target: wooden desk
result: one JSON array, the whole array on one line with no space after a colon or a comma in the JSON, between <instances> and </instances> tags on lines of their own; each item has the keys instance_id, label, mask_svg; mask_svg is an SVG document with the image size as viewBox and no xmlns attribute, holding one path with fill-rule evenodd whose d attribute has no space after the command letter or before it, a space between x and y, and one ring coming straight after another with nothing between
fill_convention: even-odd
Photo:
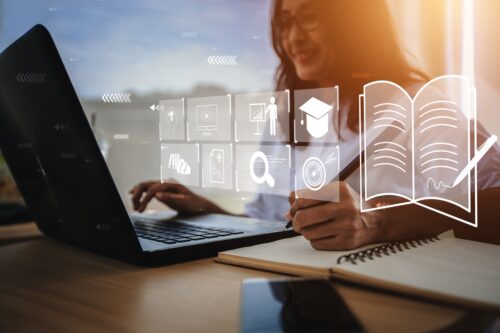
<instances>
[{"instance_id":1,"label":"wooden desk","mask_svg":"<svg viewBox=\"0 0 500 333\"><path fill-rule=\"evenodd\" d=\"M156 268L142 268L103 257L47 239L40 239L0 247L0 332L171 332L237 332L239 328L240 289L243 279L256 277L277 278L281 275L219 264L210 259ZM445 326L457 320L463 315L462 311L348 287L340 285L339 290L367 329L372 332L386 332L391 331L420 332Z\"/></svg>"},{"instance_id":2,"label":"wooden desk","mask_svg":"<svg viewBox=\"0 0 500 333\"><path fill-rule=\"evenodd\" d=\"M34 239L38 238L43 236L34 222L28 222L26 223L14 224L10 225L0 226L0 246L3 245L11 244Z\"/></svg>"}]
</instances>

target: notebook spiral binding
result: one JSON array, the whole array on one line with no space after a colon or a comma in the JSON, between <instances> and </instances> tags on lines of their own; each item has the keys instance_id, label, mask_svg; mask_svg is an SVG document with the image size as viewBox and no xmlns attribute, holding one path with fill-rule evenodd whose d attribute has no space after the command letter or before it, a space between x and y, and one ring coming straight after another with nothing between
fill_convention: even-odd
<instances>
[{"instance_id":1,"label":"notebook spiral binding","mask_svg":"<svg viewBox=\"0 0 500 333\"><path fill-rule=\"evenodd\" d=\"M360 251L355 252L339 257L336 264L347 263L356 264L359 262L364 262L367 260L373 260L377 258L381 258L383 256L387 256L413 248L439 240L438 236L430 235L416 239L405 241L400 241L388 243L383 245Z\"/></svg>"}]
</instances>

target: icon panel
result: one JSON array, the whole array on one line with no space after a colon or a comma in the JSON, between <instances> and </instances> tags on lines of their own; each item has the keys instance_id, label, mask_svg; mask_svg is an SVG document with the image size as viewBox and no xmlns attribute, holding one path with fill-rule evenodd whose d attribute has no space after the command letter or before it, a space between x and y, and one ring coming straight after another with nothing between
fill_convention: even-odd
<instances>
[{"instance_id":1,"label":"icon panel","mask_svg":"<svg viewBox=\"0 0 500 333\"><path fill-rule=\"evenodd\" d=\"M205 187L225 189L229 190L233 189L233 176L234 172L233 161L233 149L232 144L202 144L202 186Z\"/></svg>"},{"instance_id":2,"label":"icon panel","mask_svg":"<svg viewBox=\"0 0 500 333\"><path fill-rule=\"evenodd\" d=\"M338 184L340 169L340 146L324 145L326 146L310 146L304 149L295 149L295 190L297 198L305 198L317 200L339 202L339 184Z\"/></svg>"},{"instance_id":3,"label":"icon panel","mask_svg":"<svg viewBox=\"0 0 500 333\"><path fill-rule=\"evenodd\" d=\"M231 141L231 95L225 96L203 97L187 99L187 141Z\"/></svg>"},{"instance_id":4,"label":"icon panel","mask_svg":"<svg viewBox=\"0 0 500 333\"><path fill-rule=\"evenodd\" d=\"M185 139L185 119L184 100L182 97L181 99L165 100L161 100L155 109L159 112L160 125L159 129L160 133L160 140L169 140L176 141Z\"/></svg>"},{"instance_id":5,"label":"icon panel","mask_svg":"<svg viewBox=\"0 0 500 333\"><path fill-rule=\"evenodd\" d=\"M236 146L236 168L235 187L237 192L255 192L286 196L290 195L291 187L291 158L292 150L290 145L256 145L240 144Z\"/></svg>"},{"instance_id":6,"label":"icon panel","mask_svg":"<svg viewBox=\"0 0 500 333\"><path fill-rule=\"evenodd\" d=\"M286 142L290 141L289 128L290 102L289 97L289 91L277 91L272 92L245 94L235 95L235 142Z\"/></svg>"},{"instance_id":7,"label":"icon panel","mask_svg":"<svg viewBox=\"0 0 500 333\"><path fill-rule=\"evenodd\" d=\"M162 143L161 146L161 182L168 182L174 180L182 184L192 186L199 186L199 144Z\"/></svg>"},{"instance_id":8,"label":"icon panel","mask_svg":"<svg viewBox=\"0 0 500 333\"><path fill-rule=\"evenodd\" d=\"M297 90L294 91L295 118L294 123L294 134L296 143L305 143L314 142L312 143L336 142L338 138L334 124L334 119L338 118L339 104L339 91L338 86L333 87Z\"/></svg>"}]
</instances>

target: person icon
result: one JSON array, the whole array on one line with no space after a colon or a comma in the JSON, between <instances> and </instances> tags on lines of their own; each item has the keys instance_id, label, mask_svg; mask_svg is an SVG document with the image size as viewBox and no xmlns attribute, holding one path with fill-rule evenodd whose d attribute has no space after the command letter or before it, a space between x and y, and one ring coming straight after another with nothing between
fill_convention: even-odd
<instances>
[{"instance_id":1,"label":"person icon","mask_svg":"<svg viewBox=\"0 0 500 333\"><path fill-rule=\"evenodd\" d=\"M276 100L274 96L270 97L270 103L267 107L265 111L266 117L269 112L270 128L270 136L276 136L276 122L278 118L278 108L276 104Z\"/></svg>"}]
</instances>

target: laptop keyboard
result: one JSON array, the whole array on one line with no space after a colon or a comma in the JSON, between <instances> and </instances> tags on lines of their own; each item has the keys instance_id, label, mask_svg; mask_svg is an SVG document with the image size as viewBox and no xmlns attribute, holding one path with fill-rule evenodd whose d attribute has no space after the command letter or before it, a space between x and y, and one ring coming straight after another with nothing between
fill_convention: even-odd
<instances>
[{"instance_id":1,"label":"laptop keyboard","mask_svg":"<svg viewBox=\"0 0 500 333\"><path fill-rule=\"evenodd\" d=\"M172 221L139 222L134 222L134 227L138 236L147 239L168 244L172 244L203 240L245 233L242 231L225 228L204 227Z\"/></svg>"}]
</instances>

